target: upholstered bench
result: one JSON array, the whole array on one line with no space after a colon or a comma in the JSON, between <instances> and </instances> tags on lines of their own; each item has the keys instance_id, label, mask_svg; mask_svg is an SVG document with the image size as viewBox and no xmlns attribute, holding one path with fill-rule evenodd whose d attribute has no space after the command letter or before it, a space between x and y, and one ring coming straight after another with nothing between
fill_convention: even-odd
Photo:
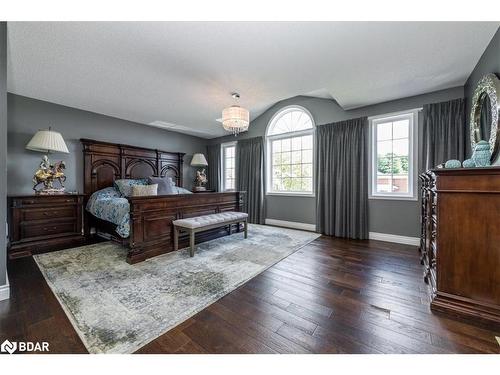
<instances>
[{"instance_id":1,"label":"upholstered bench","mask_svg":"<svg viewBox=\"0 0 500 375\"><path fill-rule=\"evenodd\" d=\"M231 225L234 224L244 223L244 238L247 239L248 225L248 214L240 212L222 212L224 213L213 214L177 220L173 221L174 229L174 251L178 250L178 243L180 230L188 231L190 238L190 256L193 257L195 248L195 233L228 225L229 227L229 236L231 233Z\"/></svg>"}]
</instances>

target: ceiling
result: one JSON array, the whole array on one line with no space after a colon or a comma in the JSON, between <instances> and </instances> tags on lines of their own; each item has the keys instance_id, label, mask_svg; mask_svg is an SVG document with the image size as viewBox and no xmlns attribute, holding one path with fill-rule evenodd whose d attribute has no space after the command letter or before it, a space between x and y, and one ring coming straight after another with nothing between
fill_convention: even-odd
<instances>
[{"instance_id":1,"label":"ceiling","mask_svg":"<svg viewBox=\"0 0 500 375\"><path fill-rule=\"evenodd\" d=\"M236 103L229 94L235 90L242 96L238 104L250 109L251 118L255 118L276 102L300 94L336 100L343 108L349 109L447 88L463 85L500 24L495 22L217 22L8 22L8 92L146 124L153 122L173 130L208 138L224 135L224 131L217 121L224 107Z\"/></svg>"}]
</instances>

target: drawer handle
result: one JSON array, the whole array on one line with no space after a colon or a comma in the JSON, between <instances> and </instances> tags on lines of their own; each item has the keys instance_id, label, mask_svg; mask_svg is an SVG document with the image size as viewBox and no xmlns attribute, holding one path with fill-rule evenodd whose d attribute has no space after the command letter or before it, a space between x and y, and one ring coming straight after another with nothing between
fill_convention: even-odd
<instances>
[{"instance_id":1,"label":"drawer handle","mask_svg":"<svg viewBox=\"0 0 500 375\"><path fill-rule=\"evenodd\" d=\"M52 230L56 230L58 228L55 226L51 228L45 227L44 226L44 231L48 231L52 229Z\"/></svg>"}]
</instances>

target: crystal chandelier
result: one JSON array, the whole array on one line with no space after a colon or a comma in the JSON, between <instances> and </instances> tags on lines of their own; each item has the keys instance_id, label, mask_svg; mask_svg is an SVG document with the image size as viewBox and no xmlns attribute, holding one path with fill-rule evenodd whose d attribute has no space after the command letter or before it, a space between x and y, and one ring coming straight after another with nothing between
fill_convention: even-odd
<instances>
[{"instance_id":1,"label":"crystal chandelier","mask_svg":"<svg viewBox=\"0 0 500 375\"><path fill-rule=\"evenodd\" d=\"M235 136L241 132L248 130L249 124L249 111L246 109L236 105L234 105L223 109L222 114L222 124L224 129L229 132L233 133ZM234 93L232 95L233 98L238 99L240 94Z\"/></svg>"}]
</instances>

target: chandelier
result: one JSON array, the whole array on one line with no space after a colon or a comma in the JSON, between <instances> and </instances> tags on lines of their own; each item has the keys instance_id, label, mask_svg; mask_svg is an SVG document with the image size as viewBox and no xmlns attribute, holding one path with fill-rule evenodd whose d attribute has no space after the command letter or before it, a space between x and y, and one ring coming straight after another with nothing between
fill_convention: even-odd
<instances>
[{"instance_id":1,"label":"chandelier","mask_svg":"<svg viewBox=\"0 0 500 375\"><path fill-rule=\"evenodd\" d=\"M248 130L249 124L249 112L248 110L237 105L233 105L222 110L222 121L223 128L227 131L232 133L236 136L241 132ZM238 99L240 94L234 93L232 95L233 98Z\"/></svg>"}]
</instances>

